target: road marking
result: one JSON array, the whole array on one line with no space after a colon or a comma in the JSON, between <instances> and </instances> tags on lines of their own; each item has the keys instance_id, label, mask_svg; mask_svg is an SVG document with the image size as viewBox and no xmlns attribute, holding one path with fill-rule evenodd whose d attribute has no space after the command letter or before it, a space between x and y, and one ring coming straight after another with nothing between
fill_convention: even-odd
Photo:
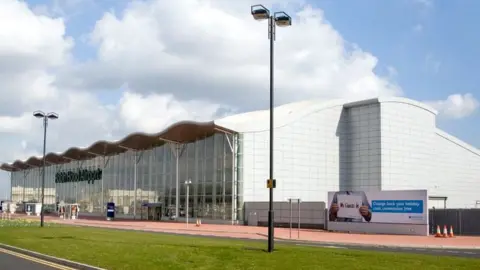
<instances>
[{"instance_id":1,"label":"road marking","mask_svg":"<svg viewBox=\"0 0 480 270\"><path fill-rule=\"evenodd\" d=\"M34 262L48 266L49 266L56 269L63 270L77 270L74 268L72 268L54 263L43 260L33 257L29 256L19 253L11 251L6 249L0 248L0 252L2 252L16 257L21 258Z\"/></svg>"}]
</instances>

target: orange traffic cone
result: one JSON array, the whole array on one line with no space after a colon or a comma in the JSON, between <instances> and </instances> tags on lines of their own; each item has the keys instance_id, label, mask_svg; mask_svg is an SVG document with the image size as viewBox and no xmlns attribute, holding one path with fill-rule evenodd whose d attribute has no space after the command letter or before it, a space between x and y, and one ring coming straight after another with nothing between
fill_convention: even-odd
<instances>
[{"instance_id":1,"label":"orange traffic cone","mask_svg":"<svg viewBox=\"0 0 480 270\"><path fill-rule=\"evenodd\" d=\"M435 237L442 237L442 233L441 232L440 227L441 226L437 225L437 229L436 232Z\"/></svg>"},{"instance_id":2,"label":"orange traffic cone","mask_svg":"<svg viewBox=\"0 0 480 270\"><path fill-rule=\"evenodd\" d=\"M443 233L443 237L448 237L448 230L446 225L444 225Z\"/></svg>"},{"instance_id":3,"label":"orange traffic cone","mask_svg":"<svg viewBox=\"0 0 480 270\"><path fill-rule=\"evenodd\" d=\"M450 226L449 238L450 237L454 237L453 226Z\"/></svg>"}]
</instances>

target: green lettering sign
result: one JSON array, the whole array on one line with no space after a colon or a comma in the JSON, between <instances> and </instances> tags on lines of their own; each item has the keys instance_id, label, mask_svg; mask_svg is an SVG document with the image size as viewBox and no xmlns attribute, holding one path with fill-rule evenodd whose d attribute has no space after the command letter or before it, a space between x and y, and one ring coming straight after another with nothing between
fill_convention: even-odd
<instances>
[{"instance_id":1,"label":"green lettering sign","mask_svg":"<svg viewBox=\"0 0 480 270\"><path fill-rule=\"evenodd\" d=\"M75 171L61 171L56 173L55 176L55 183L61 183L78 182L87 181L89 185L90 184L93 184L95 180L101 180L102 178L102 170L100 169L79 169Z\"/></svg>"}]
</instances>

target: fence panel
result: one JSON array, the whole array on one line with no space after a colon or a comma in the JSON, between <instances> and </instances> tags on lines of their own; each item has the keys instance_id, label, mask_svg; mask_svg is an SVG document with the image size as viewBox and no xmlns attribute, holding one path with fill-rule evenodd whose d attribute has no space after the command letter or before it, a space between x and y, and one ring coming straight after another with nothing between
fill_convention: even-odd
<instances>
[{"instance_id":1,"label":"fence panel","mask_svg":"<svg viewBox=\"0 0 480 270\"><path fill-rule=\"evenodd\" d=\"M450 226L454 226L453 227L454 234L459 235L480 235L480 209L429 209L429 222L432 234L435 234L437 225L441 228L442 232L445 225L450 229Z\"/></svg>"}]
</instances>

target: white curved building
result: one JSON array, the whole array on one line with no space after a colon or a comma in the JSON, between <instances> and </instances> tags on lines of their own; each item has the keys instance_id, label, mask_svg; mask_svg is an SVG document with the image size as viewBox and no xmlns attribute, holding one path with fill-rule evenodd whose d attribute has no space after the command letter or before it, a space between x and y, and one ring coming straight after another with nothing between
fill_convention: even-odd
<instances>
[{"instance_id":1,"label":"white curved building","mask_svg":"<svg viewBox=\"0 0 480 270\"><path fill-rule=\"evenodd\" d=\"M429 193L429 207L466 208L475 207L480 200L480 151L436 128L436 111L425 104L404 98L377 98L358 101L333 100L325 101L313 100L283 105L275 108L274 165L274 176L277 181L274 197L275 202L285 202L288 198L298 198L305 202L302 224L323 224L323 210L328 191L345 190L382 190L427 189ZM57 190L57 200L91 200L93 212L102 215L105 203L112 200L106 190L126 190L121 207L131 207L130 213L135 217L144 211L142 203L161 203L162 215L171 215L171 209L181 217L186 205L185 180L190 180L189 216L231 222L246 221L254 211L259 222L266 221L266 203L268 199L267 183L269 164L269 111L265 110L234 115L208 123L180 122L157 134L135 133L117 142L100 141L87 148L72 148L63 153L51 153L47 155L48 169L47 186ZM1 169L12 172L12 187L38 188L40 158L33 157L27 160L2 165ZM77 171L86 167L104 170L100 178L90 181L79 177L55 182L55 173L64 170ZM276 221L286 222L285 210L279 203ZM29 171L36 171L34 179L27 180ZM113 158L115 164L107 164Z\"/></svg>"}]
</instances>

